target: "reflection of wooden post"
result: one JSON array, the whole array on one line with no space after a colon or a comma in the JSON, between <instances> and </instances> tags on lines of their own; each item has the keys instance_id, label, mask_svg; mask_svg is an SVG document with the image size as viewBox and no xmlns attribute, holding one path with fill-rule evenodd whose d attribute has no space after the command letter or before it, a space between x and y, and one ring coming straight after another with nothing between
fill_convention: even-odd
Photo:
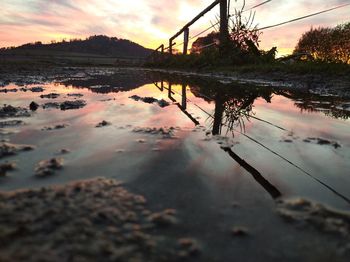
<instances>
[{"instance_id":1,"label":"reflection of wooden post","mask_svg":"<svg viewBox=\"0 0 350 262\"><path fill-rule=\"evenodd\" d=\"M187 106L186 90L186 86L184 83L182 86L182 106L183 110L186 110Z\"/></svg>"},{"instance_id":2,"label":"reflection of wooden post","mask_svg":"<svg viewBox=\"0 0 350 262\"><path fill-rule=\"evenodd\" d=\"M171 89L172 85L169 81L168 86L168 96L171 100L172 98L171 94L172 96L171 92L172 93Z\"/></svg>"},{"instance_id":3,"label":"reflection of wooden post","mask_svg":"<svg viewBox=\"0 0 350 262\"><path fill-rule=\"evenodd\" d=\"M172 55L172 54L173 40L171 39L169 39L169 54Z\"/></svg>"},{"instance_id":4,"label":"reflection of wooden post","mask_svg":"<svg viewBox=\"0 0 350 262\"><path fill-rule=\"evenodd\" d=\"M187 53L188 48L189 34L189 28L186 28L184 31L184 41L183 50L183 54L186 55Z\"/></svg>"},{"instance_id":5,"label":"reflection of wooden post","mask_svg":"<svg viewBox=\"0 0 350 262\"><path fill-rule=\"evenodd\" d=\"M221 134L222 118L224 110L224 108L222 98L220 93L218 93L215 98L215 107L214 120L212 133L213 135L217 135Z\"/></svg>"},{"instance_id":6,"label":"reflection of wooden post","mask_svg":"<svg viewBox=\"0 0 350 262\"><path fill-rule=\"evenodd\" d=\"M220 0L220 50L221 54L224 54L227 44L229 36L228 29L228 7L227 0Z\"/></svg>"},{"instance_id":7,"label":"reflection of wooden post","mask_svg":"<svg viewBox=\"0 0 350 262\"><path fill-rule=\"evenodd\" d=\"M164 89L164 83L162 79L161 82L161 86L160 90L163 91Z\"/></svg>"}]
</instances>

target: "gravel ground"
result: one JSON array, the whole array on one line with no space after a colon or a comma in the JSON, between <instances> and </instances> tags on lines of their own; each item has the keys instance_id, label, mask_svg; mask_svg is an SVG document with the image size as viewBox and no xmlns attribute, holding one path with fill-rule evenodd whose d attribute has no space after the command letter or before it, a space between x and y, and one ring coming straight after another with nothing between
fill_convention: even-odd
<instances>
[{"instance_id":1,"label":"gravel ground","mask_svg":"<svg viewBox=\"0 0 350 262\"><path fill-rule=\"evenodd\" d=\"M178 239L167 236L164 231L178 223L175 210L169 209L158 212L153 212L147 209L147 200L142 196L126 191L118 181L99 178L98 179L76 182L60 187L53 187L34 190L27 190L0 194L0 261L6 262L23 261L177 261L192 257L198 254L200 249L196 241L188 238Z\"/></svg>"}]
</instances>

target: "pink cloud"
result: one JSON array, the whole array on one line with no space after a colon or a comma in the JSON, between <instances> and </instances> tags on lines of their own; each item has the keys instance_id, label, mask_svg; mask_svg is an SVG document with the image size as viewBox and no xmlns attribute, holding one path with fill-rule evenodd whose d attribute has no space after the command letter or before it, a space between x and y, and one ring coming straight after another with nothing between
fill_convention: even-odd
<instances>
[{"instance_id":1,"label":"pink cloud","mask_svg":"<svg viewBox=\"0 0 350 262\"><path fill-rule=\"evenodd\" d=\"M214 0L135 0L131 1L117 0L106 0L102 1L94 0L33 0L29 2L24 0L2 0L0 12L0 47L18 45L28 42L40 41L48 42L56 37L60 39L65 38L85 37L96 34L104 34L132 40L148 47L154 48L165 42L187 22ZM281 49L292 49L303 32L313 26L330 26L349 21L350 6L328 14L308 19L278 28L267 30L263 34L261 46L266 49L276 45ZM340 0L288 1L273 0L255 9L256 15L255 22L263 27L344 3ZM191 29L191 36L210 26L210 21L216 21L215 16L218 12L217 8L197 22ZM250 7L262 2L263 0L247 1L246 8ZM233 11L234 6L239 7L243 0L231 1L232 5L231 12Z\"/></svg>"}]
</instances>

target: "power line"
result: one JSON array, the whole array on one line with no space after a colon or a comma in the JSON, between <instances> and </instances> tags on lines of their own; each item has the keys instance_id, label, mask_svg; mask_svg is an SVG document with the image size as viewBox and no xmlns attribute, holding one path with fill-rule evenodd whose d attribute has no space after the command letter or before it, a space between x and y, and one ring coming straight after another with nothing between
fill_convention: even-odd
<instances>
[{"instance_id":1,"label":"power line","mask_svg":"<svg viewBox=\"0 0 350 262\"><path fill-rule=\"evenodd\" d=\"M272 1L273 0L269 0L265 1L250 8L243 11L244 12L246 12L261 6L268 3Z\"/></svg>"},{"instance_id":2,"label":"power line","mask_svg":"<svg viewBox=\"0 0 350 262\"><path fill-rule=\"evenodd\" d=\"M345 4L328 9L314 13L304 16L293 19L276 24L264 27L255 30L264 30L279 26L293 22L297 21L314 16L324 13L332 11L338 9L348 6L350 6L350 3L346 4Z\"/></svg>"}]
</instances>

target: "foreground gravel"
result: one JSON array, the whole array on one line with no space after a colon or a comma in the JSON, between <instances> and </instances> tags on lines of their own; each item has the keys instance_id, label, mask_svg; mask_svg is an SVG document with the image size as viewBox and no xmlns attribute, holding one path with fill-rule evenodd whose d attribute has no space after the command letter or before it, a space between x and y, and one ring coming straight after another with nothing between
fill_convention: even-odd
<instances>
[{"instance_id":1,"label":"foreground gravel","mask_svg":"<svg viewBox=\"0 0 350 262\"><path fill-rule=\"evenodd\" d=\"M178 239L172 238L165 233L166 229L177 225L176 210L169 209L158 212L151 212L146 207L146 200L143 196L132 194L122 187L116 180L98 179L76 182L63 186L21 191L6 193L0 193L0 261L123 261L178 261L197 256L200 250L195 240L191 239Z\"/></svg>"}]
</instances>

